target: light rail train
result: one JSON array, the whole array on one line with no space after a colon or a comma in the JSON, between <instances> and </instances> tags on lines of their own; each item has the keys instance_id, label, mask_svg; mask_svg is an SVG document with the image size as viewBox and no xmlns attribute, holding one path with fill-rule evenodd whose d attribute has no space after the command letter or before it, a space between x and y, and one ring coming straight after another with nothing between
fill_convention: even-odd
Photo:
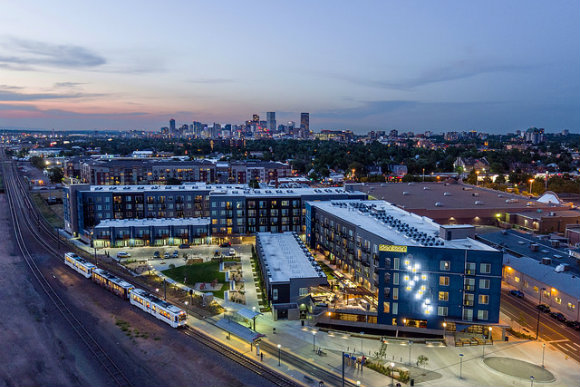
<instances>
[{"instance_id":1,"label":"light rail train","mask_svg":"<svg viewBox=\"0 0 580 387\"><path fill-rule=\"evenodd\" d=\"M170 303L160 299L144 290L136 288L128 282L102 269L80 257L74 253L69 252L64 255L64 263L86 278L92 278L92 281L105 288L114 294L128 301L133 305L175 328L186 325L187 319L187 315L185 311Z\"/></svg>"}]
</instances>

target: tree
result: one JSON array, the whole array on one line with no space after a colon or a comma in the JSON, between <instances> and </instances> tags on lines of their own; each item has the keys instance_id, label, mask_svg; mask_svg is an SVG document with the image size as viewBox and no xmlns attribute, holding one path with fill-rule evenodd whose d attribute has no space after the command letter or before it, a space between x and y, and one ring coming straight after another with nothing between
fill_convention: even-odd
<instances>
[{"instance_id":1,"label":"tree","mask_svg":"<svg viewBox=\"0 0 580 387\"><path fill-rule=\"evenodd\" d=\"M472 170L471 170L466 179L466 183L474 185L478 184L477 183L477 177L478 177L474 169Z\"/></svg>"},{"instance_id":2,"label":"tree","mask_svg":"<svg viewBox=\"0 0 580 387\"><path fill-rule=\"evenodd\" d=\"M258 189L260 188L259 183L256 179L251 179L249 183L249 187L252 188Z\"/></svg>"},{"instance_id":3,"label":"tree","mask_svg":"<svg viewBox=\"0 0 580 387\"><path fill-rule=\"evenodd\" d=\"M501 174L496 177L495 182L497 184L505 184L506 182L505 176L502 174Z\"/></svg>"},{"instance_id":4,"label":"tree","mask_svg":"<svg viewBox=\"0 0 580 387\"><path fill-rule=\"evenodd\" d=\"M423 355L419 355L417 358L417 366L422 367L426 367L428 363L429 359L428 357Z\"/></svg>"},{"instance_id":5,"label":"tree","mask_svg":"<svg viewBox=\"0 0 580 387\"><path fill-rule=\"evenodd\" d=\"M48 175L49 173L49 178L52 183L60 183L64 177L63 170L60 168L55 167L50 169L49 168Z\"/></svg>"},{"instance_id":6,"label":"tree","mask_svg":"<svg viewBox=\"0 0 580 387\"><path fill-rule=\"evenodd\" d=\"M46 165L46 164L43 158L38 156L31 156L29 160L31 164L32 165L38 169L43 170Z\"/></svg>"}]
</instances>

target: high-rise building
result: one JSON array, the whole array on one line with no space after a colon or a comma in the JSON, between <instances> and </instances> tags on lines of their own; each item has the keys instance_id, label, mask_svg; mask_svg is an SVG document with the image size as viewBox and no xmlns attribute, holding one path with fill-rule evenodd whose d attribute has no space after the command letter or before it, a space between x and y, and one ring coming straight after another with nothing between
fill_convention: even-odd
<instances>
[{"instance_id":1,"label":"high-rise building","mask_svg":"<svg viewBox=\"0 0 580 387\"><path fill-rule=\"evenodd\" d=\"M276 128L276 116L275 118L276 113L274 112L267 112L267 127L270 132L275 132Z\"/></svg>"},{"instance_id":2,"label":"high-rise building","mask_svg":"<svg viewBox=\"0 0 580 387\"><path fill-rule=\"evenodd\" d=\"M258 123L259 125L260 118L258 114L253 114L253 117L252 122L257 125Z\"/></svg>"},{"instance_id":3,"label":"high-rise building","mask_svg":"<svg viewBox=\"0 0 580 387\"><path fill-rule=\"evenodd\" d=\"M176 123L175 119L171 118L173 119L170 119L169 123L169 127L171 132L175 132L176 128Z\"/></svg>"},{"instance_id":4,"label":"high-rise building","mask_svg":"<svg viewBox=\"0 0 580 387\"><path fill-rule=\"evenodd\" d=\"M309 131L309 113L302 112L301 114L300 129L306 133L307 135Z\"/></svg>"}]
</instances>

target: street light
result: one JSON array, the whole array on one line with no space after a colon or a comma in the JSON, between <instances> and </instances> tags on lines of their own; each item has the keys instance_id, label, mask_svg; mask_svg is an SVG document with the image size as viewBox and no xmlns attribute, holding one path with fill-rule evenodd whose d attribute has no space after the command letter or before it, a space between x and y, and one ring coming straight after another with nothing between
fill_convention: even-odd
<instances>
[{"instance_id":1,"label":"street light","mask_svg":"<svg viewBox=\"0 0 580 387\"><path fill-rule=\"evenodd\" d=\"M545 351L546 345L547 344L543 343L542 356L542 368L546 368L544 367Z\"/></svg>"},{"instance_id":2,"label":"street light","mask_svg":"<svg viewBox=\"0 0 580 387\"><path fill-rule=\"evenodd\" d=\"M409 355L408 362L410 366L411 364L411 352L413 341L408 341L409 351Z\"/></svg>"},{"instance_id":3,"label":"street light","mask_svg":"<svg viewBox=\"0 0 580 387\"><path fill-rule=\"evenodd\" d=\"M279 344L277 345L278 351L278 358L279 362L278 366L281 366L281 345Z\"/></svg>"},{"instance_id":4,"label":"street light","mask_svg":"<svg viewBox=\"0 0 580 387\"><path fill-rule=\"evenodd\" d=\"M313 337L312 335L313 339L313 351L317 350L315 348L315 340L316 334L317 332L313 330L312 333Z\"/></svg>"},{"instance_id":5,"label":"street light","mask_svg":"<svg viewBox=\"0 0 580 387\"><path fill-rule=\"evenodd\" d=\"M395 363L393 362L390 363L391 371L391 386L394 387L394 369Z\"/></svg>"},{"instance_id":6,"label":"street light","mask_svg":"<svg viewBox=\"0 0 580 387\"><path fill-rule=\"evenodd\" d=\"M532 192L532 185L534 181L534 179L530 179L529 181L530 185L530 189L529 191L531 196Z\"/></svg>"},{"instance_id":7,"label":"street light","mask_svg":"<svg viewBox=\"0 0 580 387\"><path fill-rule=\"evenodd\" d=\"M363 344L363 337L365 333L365 332L360 331L362 332L360 332L361 338L361 354L364 355Z\"/></svg>"},{"instance_id":8,"label":"street light","mask_svg":"<svg viewBox=\"0 0 580 387\"><path fill-rule=\"evenodd\" d=\"M460 360L460 367L459 378L462 379L462 366L463 356L465 356L461 353L459 354Z\"/></svg>"},{"instance_id":9,"label":"street light","mask_svg":"<svg viewBox=\"0 0 580 387\"><path fill-rule=\"evenodd\" d=\"M539 336L540 320L541 310L538 308L537 320L536 333L536 339L537 341ZM541 288L539 294L539 305L543 304L542 303L542 294L544 290L545 292L545 288Z\"/></svg>"},{"instance_id":10,"label":"street light","mask_svg":"<svg viewBox=\"0 0 580 387\"><path fill-rule=\"evenodd\" d=\"M533 387L534 383L534 378L535 380L534 376L530 376L530 383L531 381L530 387Z\"/></svg>"},{"instance_id":11,"label":"street light","mask_svg":"<svg viewBox=\"0 0 580 387\"><path fill-rule=\"evenodd\" d=\"M360 380L357 380L356 383L357 386L360 386L361 384Z\"/></svg>"}]
</instances>

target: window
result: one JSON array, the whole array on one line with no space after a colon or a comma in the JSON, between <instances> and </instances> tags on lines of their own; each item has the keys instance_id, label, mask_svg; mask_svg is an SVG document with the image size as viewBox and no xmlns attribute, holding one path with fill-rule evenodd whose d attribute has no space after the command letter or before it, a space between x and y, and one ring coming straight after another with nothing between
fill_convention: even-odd
<instances>
[{"instance_id":1,"label":"window","mask_svg":"<svg viewBox=\"0 0 580 387\"><path fill-rule=\"evenodd\" d=\"M478 303L484 305L489 304L489 295L479 295L479 299Z\"/></svg>"},{"instance_id":2,"label":"window","mask_svg":"<svg viewBox=\"0 0 580 387\"><path fill-rule=\"evenodd\" d=\"M571 311L575 310L576 306L576 305L571 303L567 303L567 306L568 310L572 310Z\"/></svg>"},{"instance_id":3,"label":"window","mask_svg":"<svg viewBox=\"0 0 580 387\"><path fill-rule=\"evenodd\" d=\"M488 311L486 310L478 310L478 320L488 320Z\"/></svg>"},{"instance_id":4,"label":"window","mask_svg":"<svg viewBox=\"0 0 580 387\"><path fill-rule=\"evenodd\" d=\"M439 301L449 301L449 292L445 292L441 291L438 293L438 297Z\"/></svg>"},{"instance_id":5,"label":"window","mask_svg":"<svg viewBox=\"0 0 580 387\"><path fill-rule=\"evenodd\" d=\"M479 288L482 289L489 289L490 287L490 280L488 279L480 279L479 282Z\"/></svg>"},{"instance_id":6,"label":"window","mask_svg":"<svg viewBox=\"0 0 580 387\"><path fill-rule=\"evenodd\" d=\"M394 303L396 302L392 303L392 309L391 313L395 315L399 314L398 313L398 303Z\"/></svg>"},{"instance_id":7,"label":"window","mask_svg":"<svg viewBox=\"0 0 580 387\"><path fill-rule=\"evenodd\" d=\"M465 270L465 274L472 275L474 275L476 270L476 263L472 262L466 262Z\"/></svg>"},{"instance_id":8,"label":"window","mask_svg":"<svg viewBox=\"0 0 580 387\"><path fill-rule=\"evenodd\" d=\"M393 273L393 284L395 285L399 285L399 273Z\"/></svg>"},{"instance_id":9,"label":"window","mask_svg":"<svg viewBox=\"0 0 580 387\"><path fill-rule=\"evenodd\" d=\"M481 263L480 266L480 273L485 274L489 274L491 271L491 264L487 263Z\"/></svg>"},{"instance_id":10,"label":"window","mask_svg":"<svg viewBox=\"0 0 580 387\"><path fill-rule=\"evenodd\" d=\"M390 303L388 302L383 302L383 312L388 314L389 312L390 314Z\"/></svg>"},{"instance_id":11,"label":"window","mask_svg":"<svg viewBox=\"0 0 580 387\"><path fill-rule=\"evenodd\" d=\"M474 295L472 294L464 294L463 301L463 305L466 306L473 306L474 304Z\"/></svg>"},{"instance_id":12,"label":"window","mask_svg":"<svg viewBox=\"0 0 580 387\"><path fill-rule=\"evenodd\" d=\"M440 270L445 271L449 271L450 269L450 261L440 261Z\"/></svg>"},{"instance_id":13,"label":"window","mask_svg":"<svg viewBox=\"0 0 580 387\"><path fill-rule=\"evenodd\" d=\"M443 306L439 306L438 309L438 316L448 316L448 307Z\"/></svg>"},{"instance_id":14,"label":"window","mask_svg":"<svg viewBox=\"0 0 580 387\"><path fill-rule=\"evenodd\" d=\"M440 276L439 281L439 285L442 286L449 286L449 277L445 276Z\"/></svg>"},{"instance_id":15,"label":"window","mask_svg":"<svg viewBox=\"0 0 580 387\"><path fill-rule=\"evenodd\" d=\"M273 289L272 292L272 297L274 301L277 301L278 299L278 289Z\"/></svg>"},{"instance_id":16,"label":"window","mask_svg":"<svg viewBox=\"0 0 580 387\"><path fill-rule=\"evenodd\" d=\"M473 309L465 308L463 311L463 320L468 321L472 321L473 319Z\"/></svg>"},{"instance_id":17,"label":"window","mask_svg":"<svg viewBox=\"0 0 580 387\"><path fill-rule=\"evenodd\" d=\"M391 288L386 287L385 289L384 287L384 297L385 299L389 299L391 294Z\"/></svg>"},{"instance_id":18,"label":"window","mask_svg":"<svg viewBox=\"0 0 580 387\"><path fill-rule=\"evenodd\" d=\"M393 300L398 300L399 290L399 288L393 288L393 291L392 296Z\"/></svg>"},{"instance_id":19,"label":"window","mask_svg":"<svg viewBox=\"0 0 580 387\"><path fill-rule=\"evenodd\" d=\"M467 291L471 291L469 292L475 291L475 279L473 278L465 278L464 283L464 290Z\"/></svg>"},{"instance_id":20,"label":"window","mask_svg":"<svg viewBox=\"0 0 580 387\"><path fill-rule=\"evenodd\" d=\"M561 304L562 303L562 299L559 297L555 297L554 299L557 304Z\"/></svg>"},{"instance_id":21,"label":"window","mask_svg":"<svg viewBox=\"0 0 580 387\"><path fill-rule=\"evenodd\" d=\"M520 282L520 277L516 276L515 275L514 280L517 284L518 283Z\"/></svg>"},{"instance_id":22,"label":"window","mask_svg":"<svg viewBox=\"0 0 580 387\"><path fill-rule=\"evenodd\" d=\"M299 294L300 296L304 296L308 294L309 292L308 293L308 288L299 288Z\"/></svg>"},{"instance_id":23,"label":"window","mask_svg":"<svg viewBox=\"0 0 580 387\"><path fill-rule=\"evenodd\" d=\"M393 269L395 270L399 270L399 265L400 259L398 258L394 258L393 263Z\"/></svg>"},{"instance_id":24,"label":"window","mask_svg":"<svg viewBox=\"0 0 580 387\"><path fill-rule=\"evenodd\" d=\"M535 293L539 293L539 288L536 286L534 286L533 289Z\"/></svg>"}]
</instances>

